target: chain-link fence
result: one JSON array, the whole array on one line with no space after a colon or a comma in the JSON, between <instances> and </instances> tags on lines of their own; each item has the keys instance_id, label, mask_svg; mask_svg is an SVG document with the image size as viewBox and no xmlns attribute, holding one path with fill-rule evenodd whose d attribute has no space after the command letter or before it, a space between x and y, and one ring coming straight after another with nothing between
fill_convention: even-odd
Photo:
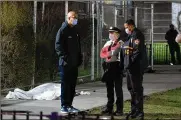
<instances>
[{"instance_id":1,"label":"chain-link fence","mask_svg":"<svg viewBox=\"0 0 181 120\"><path fill-rule=\"evenodd\" d=\"M56 34L61 25L65 20L66 13L71 10L73 10L77 12L79 16L79 28L81 39L81 44L83 55L83 63L79 69L79 79L85 81L95 80L101 77L102 73L102 65L103 60L99 56L101 48L108 39L108 32L109 26L117 26L118 28L122 28L125 21L130 18L134 19L137 27L144 33L147 45L148 51L149 62L152 67L156 60L154 57L155 52L154 51L153 40L155 40L155 26L164 26L168 23L162 23L161 20L156 22L157 16L162 15L163 11L155 13L155 9L153 4L143 2L123 1L88 1L84 2L72 1L40 2L35 1L33 2L20 2L4 1L2 4L2 13L1 17L2 21L1 30L2 37L1 41L2 47L2 58L1 69L2 73L1 80L1 88L5 91L10 88L23 87L24 90L29 90L30 88L46 82L60 82L58 66L58 58L54 47ZM163 39L163 37L159 39Z\"/></svg>"},{"instance_id":2,"label":"chain-link fence","mask_svg":"<svg viewBox=\"0 0 181 120\"><path fill-rule=\"evenodd\" d=\"M1 43L2 48L1 55L1 59L2 57L1 64L1 89L12 88L19 86L31 85L31 81L33 74L33 56L34 52L33 25L33 6L32 2L1 2L1 22L1 36L2 34Z\"/></svg>"},{"instance_id":3,"label":"chain-link fence","mask_svg":"<svg viewBox=\"0 0 181 120\"><path fill-rule=\"evenodd\" d=\"M58 66L58 56L56 55L54 46L55 42L55 37L57 32L61 25L65 20L66 6L67 2L62 1L58 2L36 2L38 1L30 2L12 2L2 2L2 37L1 44L2 42L2 63L1 67L2 75L1 88L5 91L10 88L14 89L16 87L25 89L26 90L37 85L48 82L60 82ZM91 57L92 28L91 5L89 2L68 2L68 11L72 10L76 11L79 15L79 26L85 26L80 28L81 44L84 58L82 66L80 68L79 76L90 76L90 71L91 63L90 65Z\"/></svg>"}]
</instances>

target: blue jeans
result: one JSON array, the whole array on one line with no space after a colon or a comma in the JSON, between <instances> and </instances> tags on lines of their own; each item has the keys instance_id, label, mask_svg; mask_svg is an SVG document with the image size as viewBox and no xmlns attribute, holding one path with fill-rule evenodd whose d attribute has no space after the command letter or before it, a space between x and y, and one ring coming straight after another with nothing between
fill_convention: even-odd
<instances>
[{"instance_id":1,"label":"blue jeans","mask_svg":"<svg viewBox=\"0 0 181 120\"><path fill-rule=\"evenodd\" d=\"M63 66L62 64L60 67L59 65L60 70L61 84L61 106L72 106L73 99L75 95L75 90L78 74L78 67L74 67L67 65Z\"/></svg>"}]
</instances>

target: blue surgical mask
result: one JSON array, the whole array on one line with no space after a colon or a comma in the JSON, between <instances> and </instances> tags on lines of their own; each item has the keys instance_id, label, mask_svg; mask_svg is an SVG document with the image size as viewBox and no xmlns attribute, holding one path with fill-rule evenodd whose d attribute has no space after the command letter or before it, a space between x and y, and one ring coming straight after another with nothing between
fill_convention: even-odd
<instances>
[{"instance_id":1,"label":"blue surgical mask","mask_svg":"<svg viewBox=\"0 0 181 120\"><path fill-rule=\"evenodd\" d=\"M74 19L72 24L75 25L77 25L78 21L78 19Z\"/></svg>"}]
</instances>

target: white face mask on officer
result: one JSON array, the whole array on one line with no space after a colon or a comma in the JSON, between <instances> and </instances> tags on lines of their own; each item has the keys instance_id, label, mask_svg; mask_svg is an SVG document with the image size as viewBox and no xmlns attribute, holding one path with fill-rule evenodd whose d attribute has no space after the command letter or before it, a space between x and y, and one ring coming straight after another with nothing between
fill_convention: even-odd
<instances>
[{"instance_id":1,"label":"white face mask on officer","mask_svg":"<svg viewBox=\"0 0 181 120\"><path fill-rule=\"evenodd\" d=\"M128 28L126 28L125 31L127 34L130 34L130 32Z\"/></svg>"},{"instance_id":2,"label":"white face mask on officer","mask_svg":"<svg viewBox=\"0 0 181 120\"><path fill-rule=\"evenodd\" d=\"M117 41L119 37L119 33L110 33L109 35L109 39L115 41L116 39Z\"/></svg>"},{"instance_id":3,"label":"white face mask on officer","mask_svg":"<svg viewBox=\"0 0 181 120\"><path fill-rule=\"evenodd\" d=\"M109 34L109 38L110 40L114 40L115 38L114 34Z\"/></svg>"}]
</instances>

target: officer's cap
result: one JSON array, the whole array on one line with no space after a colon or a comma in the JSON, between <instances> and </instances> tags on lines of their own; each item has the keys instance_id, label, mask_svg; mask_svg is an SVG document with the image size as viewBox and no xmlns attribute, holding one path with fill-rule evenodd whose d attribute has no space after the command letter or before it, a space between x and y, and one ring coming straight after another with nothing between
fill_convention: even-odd
<instances>
[{"instance_id":1,"label":"officer's cap","mask_svg":"<svg viewBox=\"0 0 181 120\"><path fill-rule=\"evenodd\" d=\"M109 29L109 32L116 32L120 33L121 31L119 28L111 26Z\"/></svg>"}]
</instances>

